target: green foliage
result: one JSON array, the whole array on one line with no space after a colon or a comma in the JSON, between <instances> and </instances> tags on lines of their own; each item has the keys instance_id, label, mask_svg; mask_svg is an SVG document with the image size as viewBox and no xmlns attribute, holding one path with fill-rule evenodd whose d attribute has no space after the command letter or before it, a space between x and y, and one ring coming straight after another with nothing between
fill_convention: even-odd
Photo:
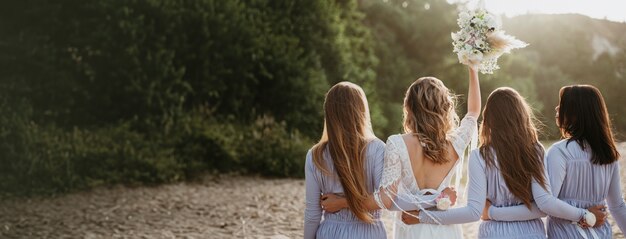
<instances>
[{"instance_id":1,"label":"green foliage","mask_svg":"<svg viewBox=\"0 0 626 239\"><path fill-rule=\"evenodd\" d=\"M306 149L313 143L298 132L288 132L285 122L275 122L270 118L261 118L254 124L249 126L217 122L204 112L190 113L174 125L169 133L140 133L132 129L133 122L93 130L77 129L67 130L52 126L39 125L27 119L30 112L8 109L7 104L2 104L0 110L0 121L3 126L0 130L0 165L0 191L12 194L46 194L57 193L103 185L122 184L132 185L165 183L196 178L204 173L213 171L251 173L269 176L301 176Z\"/></svg>"},{"instance_id":2,"label":"green foliage","mask_svg":"<svg viewBox=\"0 0 626 239\"><path fill-rule=\"evenodd\" d=\"M377 60L370 47L372 41L368 28L362 25L363 14L358 11L356 1L289 1L245 0L223 1L210 0L190 1L171 0L89 1L69 0L60 2L21 1L8 3L0 11L0 62L3 66L0 70L0 95L13 101L3 101L0 148L4 149L1 161L9 166L2 168L2 189L17 192L60 192L99 185L173 182L215 171L236 171L274 176L302 176L302 164L307 149L322 131L322 104L325 90L338 81L351 81L365 86L376 122L384 122L373 87Z\"/></svg>"},{"instance_id":3,"label":"green foliage","mask_svg":"<svg viewBox=\"0 0 626 239\"><path fill-rule=\"evenodd\" d=\"M243 168L252 173L259 173L269 176L293 176L304 177L304 160L308 148L312 146L312 141L305 138L297 131L293 132L288 132L284 123L275 122L271 117L261 117L244 134L239 150L243 164Z\"/></svg>"},{"instance_id":4,"label":"green foliage","mask_svg":"<svg viewBox=\"0 0 626 239\"><path fill-rule=\"evenodd\" d=\"M504 17L503 26L507 32L529 43L528 47L503 56L499 62L501 68L492 75L481 75L481 87L484 102L492 90L498 87L507 86L517 89L530 103L545 127L542 128L542 138L555 139L560 137L558 130L554 123L554 108L558 102L558 92L562 86L574 84L593 84L602 91L610 111L617 133L626 131L626 109L619 106L619 102L624 102L623 86L626 81L626 53L626 35L622 34L626 29L626 24L594 19L578 15L528 15L511 18ZM365 25L369 27L373 35L375 52L380 62L376 68L377 80L376 87L382 110L389 122L376 131L382 138L401 131L402 97L407 87L416 79L422 76L434 76L442 80L448 87L461 96L458 109L460 116L465 110L463 95L467 93L467 74L464 66L460 65L452 51L450 33L458 29L455 21L457 17L457 9L466 7L449 4L445 1L430 0L390 1L367 0L362 2L361 9L366 14ZM594 57L598 50L607 49L606 43L618 50L613 53L606 51Z\"/></svg>"},{"instance_id":5,"label":"green foliage","mask_svg":"<svg viewBox=\"0 0 626 239\"><path fill-rule=\"evenodd\" d=\"M558 103L558 95L561 87L573 84L590 84L599 88L605 98L618 138L623 139L623 132L626 132L626 109L619 104L626 101L623 91L626 80L625 68L626 58L624 52L626 48L626 37L623 33L626 29L626 24L595 19L580 15L566 14L562 15L534 15L520 16L504 20L504 26L508 32L528 42L530 46L522 50L527 56L524 65L535 65L535 74L530 74L535 85L538 100L543 106L542 113L548 134L551 139L559 136L554 123L554 108Z\"/></svg>"},{"instance_id":6,"label":"green foliage","mask_svg":"<svg viewBox=\"0 0 626 239\"><path fill-rule=\"evenodd\" d=\"M181 174L181 170L185 165L178 164L176 158L171 149L163 147L158 141L152 140L130 129L128 124L91 130L78 129L66 130L51 126L45 126L39 125L29 119L30 110L11 108L4 104L0 110L1 114L0 119L2 124L0 162L3 166L0 173L0 191L20 194L25 193L54 193L106 184L126 183L131 184L140 182L145 183L158 183L176 181L186 176Z\"/></svg>"},{"instance_id":7,"label":"green foliage","mask_svg":"<svg viewBox=\"0 0 626 239\"><path fill-rule=\"evenodd\" d=\"M351 61L352 57L343 58L332 50L351 51L343 46L337 46L339 40L355 39L361 35L347 36L339 31L329 31L344 20L339 16L345 12L330 1L322 2L307 1L278 3L267 1L195 1L156 0L148 1L68 1L33 5L27 1L14 3L14 10L25 14L8 14L3 21L8 27L3 30L3 49L9 57L2 58L7 65L18 65L3 72L3 83L14 85L18 95L28 95L33 105L35 121L56 121L64 127L100 125L121 120L159 116L165 118L173 117L197 105L207 104L215 108L217 114L230 117L242 123L252 122L259 114L270 114L294 127L301 128L312 125L321 128L319 107L327 84L325 78L345 80L350 77L346 72L359 72ZM322 69L322 59L334 59L347 70L327 71ZM316 17L318 13L328 18L319 23ZM25 19L34 19L32 24L21 24Z\"/></svg>"},{"instance_id":8,"label":"green foliage","mask_svg":"<svg viewBox=\"0 0 626 239\"><path fill-rule=\"evenodd\" d=\"M462 92L467 89L463 67L456 63L456 58L451 52L450 33L456 26L456 6L443 1L432 1L420 0L400 1L392 0L388 1L371 0L363 1L362 8L365 15L365 24L370 30L374 38L374 47L376 55L380 61L376 69L377 80L375 85L380 101L382 113L389 121L384 124L376 124L376 117L374 119L377 135L385 139L388 135L401 132L402 112L402 104L403 96L407 88L413 81L422 76L434 76L439 78L449 87L457 92ZM428 3L428 10L424 7Z\"/></svg>"},{"instance_id":9,"label":"green foliage","mask_svg":"<svg viewBox=\"0 0 626 239\"><path fill-rule=\"evenodd\" d=\"M306 151L321 134L323 122L323 94L336 82L349 81L362 85L367 95L375 133L382 139L401 130L403 96L406 88L420 76L437 76L454 92L461 95L458 110L461 115L465 111L463 95L467 90L467 71L452 52L450 33L456 30L457 9L465 6L450 4L444 0L332 0L306 1L235 0L229 1L136 0L118 1L70 0L58 2L25 0L6 3L0 12L0 106L0 191L16 193L53 193L113 184L152 184L191 179L208 172L230 172L255 173L270 176L301 176ZM576 15L529 15L504 19L504 29L531 45L499 59L502 70L481 77L483 100L495 88L506 85L515 88L527 98L544 123L544 137L550 139L560 137L552 119L560 87L570 84L594 84L603 92L618 133L626 131L626 109L619 104L626 101L623 91L626 82L625 25ZM605 49L607 43L620 51L598 53L598 40Z\"/></svg>"}]
</instances>

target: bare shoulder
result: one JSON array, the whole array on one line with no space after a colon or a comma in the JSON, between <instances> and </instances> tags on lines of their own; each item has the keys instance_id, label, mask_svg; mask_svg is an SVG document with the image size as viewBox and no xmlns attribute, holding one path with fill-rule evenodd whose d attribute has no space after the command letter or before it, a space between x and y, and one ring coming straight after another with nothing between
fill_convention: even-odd
<instances>
[{"instance_id":1,"label":"bare shoulder","mask_svg":"<svg viewBox=\"0 0 626 239\"><path fill-rule=\"evenodd\" d=\"M398 135L402 140L408 144L409 143L420 143L419 138L412 134L398 134Z\"/></svg>"}]
</instances>

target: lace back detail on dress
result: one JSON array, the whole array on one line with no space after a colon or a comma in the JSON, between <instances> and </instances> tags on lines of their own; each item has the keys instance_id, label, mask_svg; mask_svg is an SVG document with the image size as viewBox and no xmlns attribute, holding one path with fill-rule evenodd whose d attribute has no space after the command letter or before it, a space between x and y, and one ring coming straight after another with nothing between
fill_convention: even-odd
<instances>
[{"instance_id":1,"label":"lace back detail on dress","mask_svg":"<svg viewBox=\"0 0 626 239\"><path fill-rule=\"evenodd\" d=\"M426 196L421 193L414 177L410 161L406 147L401 147L404 142L401 136L397 135L393 135L388 138L385 151L384 168L380 187L374 193L374 199L380 208L386 208L383 202L383 196L390 195L391 197L392 207L396 208L403 212L406 212L405 208L412 210L418 209L423 212L422 216L426 216L432 218L435 223L441 224L439 220L431 213L425 209L437 206L434 198L426 200ZM447 186L450 181L452 176L456 176L455 183L458 191L463 172L464 162L467 146L470 145L470 150L476 147L477 138L477 126L476 117L466 116L461 122L458 128L453 131L449 136L454 149L458 155L459 159L436 191L439 193L443 190L442 185ZM397 223L399 225L405 225L401 222ZM394 220L400 220L397 216Z\"/></svg>"}]
</instances>

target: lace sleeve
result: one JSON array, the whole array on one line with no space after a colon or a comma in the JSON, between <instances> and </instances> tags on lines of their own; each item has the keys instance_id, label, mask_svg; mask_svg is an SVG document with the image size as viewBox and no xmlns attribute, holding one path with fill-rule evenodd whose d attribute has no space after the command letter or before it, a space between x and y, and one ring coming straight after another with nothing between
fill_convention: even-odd
<instances>
[{"instance_id":1,"label":"lace sleeve","mask_svg":"<svg viewBox=\"0 0 626 239\"><path fill-rule=\"evenodd\" d=\"M393 185L396 185L402 176L402 167L399 155L398 149L391 139L391 136L387 141L385 148L384 161L383 171L382 176L379 187L374 193L374 198L377 204L381 208L387 208L381 197L380 192L387 193L387 195L392 195L396 192L388 192L388 189L392 188Z\"/></svg>"},{"instance_id":2,"label":"lace sleeve","mask_svg":"<svg viewBox=\"0 0 626 239\"><path fill-rule=\"evenodd\" d=\"M470 146L470 150L477 147L470 145L470 143L475 143L477 140L477 118L473 116L465 116L460 123L459 127L452 132L451 137L453 146L458 156L460 157L464 156L465 149Z\"/></svg>"},{"instance_id":3,"label":"lace sleeve","mask_svg":"<svg viewBox=\"0 0 626 239\"><path fill-rule=\"evenodd\" d=\"M461 179L464 173L463 166L464 168L464 162L468 145L470 146L467 155L472 150L476 148L478 140L477 119L476 117L466 115L462 120L458 128L453 131L450 136L451 141L454 149L459 159L456 166L455 179L454 185L458 190L460 187ZM465 195L462 192L461 195Z\"/></svg>"}]
</instances>

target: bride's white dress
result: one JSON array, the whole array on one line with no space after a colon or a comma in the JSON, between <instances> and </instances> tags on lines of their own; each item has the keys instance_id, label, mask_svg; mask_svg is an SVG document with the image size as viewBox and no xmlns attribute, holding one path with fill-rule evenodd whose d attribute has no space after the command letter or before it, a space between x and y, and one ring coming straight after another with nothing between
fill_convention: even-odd
<instances>
[{"instance_id":1,"label":"bride's white dress","mask_svg":"<svg viewBox=\"0 0 626 239\"><path fill-rule=\"evenodd\" d=\"M420 189L413 174L407 147L401 135L394 135L389 137L387 141L385 156L385 163L381 187L386 188L395 182L399 182L397 197L394 201L394 209L411 210L428 208L425 210L437 210L434 201L434 197L451 184L452 177L456 174L461 175L465 154L465 150L470 143L476 141L476 136L477 126L476 117L466 116L461 122L459 127L450 134L449 138L459 158L452 169L442 181L437 189ZM393 214L394 221L393 226L394 238L398 239L421 238L443 238L450 239L463 238L462 230L460 225L448 225L426 224L407 225L402 222L401 218L402 214L401 211L394 211ZM460 177L457 177L456 182L458 187ZM434 195L424 195L429 193Z\"/></svg>"}]
</instances>

